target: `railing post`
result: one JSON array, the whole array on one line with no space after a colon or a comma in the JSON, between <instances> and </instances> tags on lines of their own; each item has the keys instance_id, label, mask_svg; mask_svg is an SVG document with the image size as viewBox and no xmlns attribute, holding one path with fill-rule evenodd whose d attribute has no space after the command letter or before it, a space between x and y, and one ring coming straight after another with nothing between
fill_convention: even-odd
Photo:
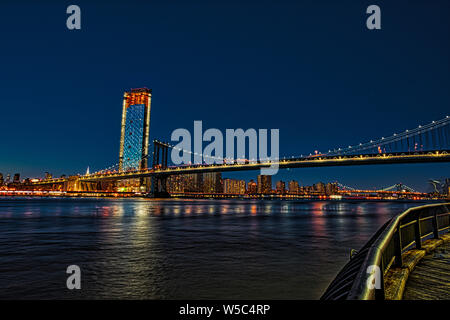
<instances>
[{"instance_id":1,"label":"railing post","mask_svg":"<svg viewBox=\"0 0 450 320\"><path fill-rule=\"evenodd\" d=\"M419 249L423 248L421 246L422 242L421 241L421 229L420 224L421 212L419 211L417 215L417 219L415 225L415 241L416 249Z\"/></svg>"},{"instance_id":2,"label":"railing post","mask_svg":"<svg viewBox=\"0 0 450 320\"><path fill-rule=\"evenodd\" d=\"M396 230L394 234L394 238L395 256L395 266L398 267L402 267L402 252L401 235L401 231L400 227L401 223L400 221L396 228Z\"/></svg>"},{"instance_id":3,"label":"railing post","mask_svg":"<svg viewBox=\"0 0 450 320\"><path fill-rule=\"evenodd\" d=\"M433 229L434 239L439 239L439 230L437 214L437 210L435 208L434 213L434 215L432 221Z\"/></svg>"},{"instance_id":4,"label":"railing post","mask_svg":"<svg viewBox=\"0 0 450 320\"><path fill-rule=\"evenodd\" d=\"M448 217L447 222L448 222L447 226L450 226L450 211L448 206L445 206L446 211L447 215L447 219Z\"/></svg>"},{"instance_id":5,"label":"railing post","mask_svg":"<svg viewBox=\"0 0 450 320\"><path fill-rule=\"evenodd\" d=\"M447 205L443 205L444 211L446 211L442 213L447 214L446 219L447 217L447 224L444 224L443 227L447 227L450 226L450 213L449 206ZM445 219L444 220L445 222Z\"/></svg>"}]
</instances>

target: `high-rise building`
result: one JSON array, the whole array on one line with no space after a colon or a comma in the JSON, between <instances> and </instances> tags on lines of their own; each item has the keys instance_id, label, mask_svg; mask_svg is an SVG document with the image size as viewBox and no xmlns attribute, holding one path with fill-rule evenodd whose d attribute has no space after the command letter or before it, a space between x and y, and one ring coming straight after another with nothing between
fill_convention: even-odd
<instances>
[{"instance_id":1,"label":"high-rise building","mask_svg":"<svg viewBox=\"0 0 450 320\"><path fill-rule=\"evenodd\" d=\"M325 191L327 195L333 195L338 193L338 188L337 183L327 183L325 186Z\"/></svg>"},{"instance_id":2,"label":"high-rise building","mask_svg":"<svg viewBox=\"0 0 450 320\"><path fill-rule=\"evenodd\" d=\"M18 184L16 183L20 183L20 173L15 173L13 179L13 183Z\"/></svg>"},{"instance_id":3,"label":"high-rise building","mask_svg":"<svg viewBox=\"0 0 450 320\"><path fill-rule=\"evenodd\" d=\"M45 180L53 179L52 178L52 174L48 172L45 172Z\"/></svg>"},{"instance_id":4,"label":"high-rise building","mask_svg":"<svg viewBox=\"0 0 450 320\"><path fill-rule=\"evenodd\" d=\"M228 194L233 194L234 192L234 179L224 179L223 182L223 193Z\"/></svg>"},{"instance_id":5,"label":"high-rise building","mask_svg":"<svg viewBox=\"0 0 450 320\"><path fill-rule=\"evenodd\" d=\"M319 183L313 185L314 191L321 194L325 194L325 184L321 182L317 182Z\"/></svg>"},{"instance_id":6,"label":"high-rise building","mask_svg":"<svg viewBox=\"0 0 450 320\"><path fill-rule=\"evenodd\" d=\"M271 175L258 175L257 180L257 192L261 194L267 194L271 193L272 189L272 186Z\"/></svg>"},{"instance_id":7,"label":"high-rise building","mask_svg":"<svg viewBox=\"0 0 450 320\"><path fill-rule=\"evenodd\" d=\"M184 192L202 192L203 182L203 174L199 173L194 173L196 174L189 174L183 175L183 179L184 181L182 182L184 186Z\"/></svg>"},{"instance_id":8,"label":"high-rise building","mask_svg":"<svg viewBox=\"0 0 450 320\"><path fill-rule=\"evenodd\" d=\"M167 178L167 185L166 190L170 193L183 193L185 190L185 185L184 183L185 179L184 175L172 175Z\"/></svg>"},{"instance_id":9,"label":"high-rise building","mask_svg":"<svg viewBox=\"0 0 450 320\"><path fill-rule=\"evenodd\" d=\"M284 194L285 192L285 182L280 180L276 184L276 192L279 194Z\"/></svg>"},{"instance_id":10,"label":"high-rise building","mask_svg":"<svg viewBox=\"0 0 450 320\"><path fill-rule=\"evenodd\" d=\"M123 102L120 145L119 160L119 171L123 171L148 168L148 150L150 122L150 116L152 89L142 88L139 89L133 89L124 93Z\"/></svg>"},{"instance_id":11,"label":"high-rise building","mask_svg":"<svg viewBox=\"0 0 450 320\"><path fill-rule=\"evenodd\" d=\"M203 192L206 193L222 193L223 191L222 184L222 180L221 173L219 172L211 172L209 173L204 173L203 176Z\"/></svg>"},{"instance_id":12,"label":"high-rise building","mask_svg":"<svg viewBox=\"0 0 450 320\"><path fill-rule=\"evenodd\" d=\"M246 189L246 185L245 180L229 179L224 179L223 182L223 193L228 194L245 194Z\"/></svg>"},{"instance_id":13,"label":"high-rise building","mask_svg":"<svg viewBox=\"0 0 450 320\"><path fill-rule=\"evenodd\" d=\"M250 194L256 194L257 192L257 183L252 180L250 180L247 187L247 193Z\"/></svg>"},{"instance_id":14,"label":"high-rise building","mask_svg":"<svg viewBox=\"0 0 450 320\"><path fill-rule=\"evenodd\" d=\"M239 185L239 194L245 194L246 190L246 181L244 180L239 180L238 187Z\"/></svg>"},{"instance_id":15,"label":"high-rise building","mask_svg":"<svg viewBox=\"0 0 450 320\"><path fill-rule=\"evenodd\" d=\"M300 192L299 183L297 181L293 180L291 180L288 185L289 193L294 194L298 194Z\"/></svg>"},{"instance_id":16,"label":"high-rise building","mask_svg":"<svg viewBox=\"0 0 450 320\"><path fill-rule=\"evenodd\" d=\"M4 174L0 173L0 186L3 186L4 182L3 175Z\"/></svg>"}]
</instances>

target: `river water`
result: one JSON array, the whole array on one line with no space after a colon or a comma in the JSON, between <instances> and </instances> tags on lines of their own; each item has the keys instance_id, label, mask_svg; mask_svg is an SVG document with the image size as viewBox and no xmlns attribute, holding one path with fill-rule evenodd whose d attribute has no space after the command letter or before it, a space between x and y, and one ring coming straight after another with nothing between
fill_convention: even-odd
<instances>
[{"instance_id":1,"label":"river water","mask_svg":"<svg viewBox=\"0 0 450 320\"><path fill-rule=\"evenodd\" d=\"M230 200L80 199L54 198L35 199L0 198L0 299L264 299L318 299L336 274L348 260L351 248L359 249L386 220L408 208L423 203L413 202L279 201L275 200ZM77 264L81 270L81 290L68 290L66 286L66 267Z\"/></svg>"}]
</instances>

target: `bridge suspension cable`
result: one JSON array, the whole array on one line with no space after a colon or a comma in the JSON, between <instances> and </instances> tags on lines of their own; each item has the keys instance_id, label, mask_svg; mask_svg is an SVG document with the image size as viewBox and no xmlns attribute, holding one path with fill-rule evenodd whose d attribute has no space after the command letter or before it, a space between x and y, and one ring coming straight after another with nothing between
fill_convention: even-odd
<instances>
[{"instance_id":1,"label":"bridge suspension cable","mask_svg":"<svg viewBox=\"0 0 450 320\"><path fill-rule=\"evenodd\" d=\"M443 119L437 121L433 121L426 125L420 125L416 128L399 133L395 133L389 137L385 137L356 145L331 150L324 154L329 156L338 155L369 153L409 152L417 151L438 150L450 149L450 117L448 116Z\"/></svg>"},{"instance_id":2,"label":"bridge suspension cable","mask_svg":"<svg viewBox=\"0 0 450 320\"><path fill-rule=\"evenodd\" d=\"M344 148L338 148L323 154L317 151L309 156L302 155L298 157L286 157L282 159L297 158L307 158L322 155L326 156L349 155L354 154L404 152L446 150L450 149L450 116L444 118L416 128L399 133L395 133L388 137L384 137ZM209 155L199 154L190 150L186 150L175 146L169 143L164 143L170 148L195 156L200 156L204 159L211 159L215 163L223 163L237 161L233 159ZM143 160L138 153L131 159L125 159L126 168L135 168L137 171L140 167L140 162ZM119 162L115 164L91 174L103 173L110 171L119 171ZM261 161L265 161L270 159L258 159ZM257 160L257 159L249 159L250 161ZM281 158L271 160L281 160Z\"/></svg>"}]
</instances>

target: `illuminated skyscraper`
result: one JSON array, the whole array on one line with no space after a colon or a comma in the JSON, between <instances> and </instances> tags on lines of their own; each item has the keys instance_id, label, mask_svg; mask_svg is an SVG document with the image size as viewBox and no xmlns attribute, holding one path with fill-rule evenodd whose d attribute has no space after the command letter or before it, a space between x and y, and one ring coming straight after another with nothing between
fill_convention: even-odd
<instances>
[{"instance_id":1,"label":"illuminated skyscraper","mask_svg":"<svg viewBox=\"0 0 450 320\"><path fill-rule=\"evenodd\" d=\"M184 175L184 191L187 192L202 192L203 180L203 174L199 173L195 173L193 174L188 174Z\"/></svg>"},{"instance_id":2,"label":"illuminated skyscraper","mask_svg":"<svg viewBox=\"0 0 450 320\"><path fill-rule=\"evenodd\" d=\"M257 178L257 192L261 194L267 194L271 193L272 189L272 179L271 181L272 176L268 175L258 175Z\"/></svg>"},{"instance_id":3,"label":"illuminated skyscraper","mask_svg":"<svg viewBox=\"0 0 450 320\"><path fill-rule=\"evenodd\" d=\"M249 194L253 194L257 193L257 183L252 180L250 180L248 184L247 193Z\"/></svg>"},{"instance_id":4,"label":"illuminated skyscraper","mask_svg":"<svg viewBox=\"0 0 450 320\"><path fill-rule=\"evenodd\" d=\"M222 181L221 173L219 172L213 172L209 173L204 173L203 176L203 192L206 193L221 193L223 192Z\"/></svg>"},{"instance_id":5,"label":"illuminated skyscraper","mask_svg":"<svg viewBox=\"0 0 450 320\"><path fill-rule=\"evenodd\" d=\"M150 116L152 89L141 88L139 89L133 89L124 93L121 129L120 149L119 158L119 171L124 171L138 169L143 169L148 167L148 146L149 138Z\"/></svg>"},{"instance_id":6,"label":"illuminated skyscraper","mask_svg":"<svg viewBox=\"0 0 450 320\"><path fill-rule=\"evenodd\" d=\"M245 194L246 189L246 185L245 180L229 179L224 179L223 182L223 193L228 194Z\"/></svg>"},{"instance_id":7,"label":"illuminated skyscraper","mask_svg":"<svg viewBox=\"0 0 450 320\"><path fill-rule=\"evenodd\" d=\"M283 181L278 181L276 184L276 189L277 193L282 194L284 194L286 190L285 189L285 182Z\"/></svg>"},{"instance_id":8,"label":"illuminated skyscraper","mask_svg":"<svg viewBox=\"0 0 450 320\"><path fill-rule=\"evenodd\" d=\"M294 194L295 194L299 193L300 189L299 187L299 183L297 181L293 180L292 179L289 183L288 188L289 186L289 193Z\"/></svg>"}]
</instances>

